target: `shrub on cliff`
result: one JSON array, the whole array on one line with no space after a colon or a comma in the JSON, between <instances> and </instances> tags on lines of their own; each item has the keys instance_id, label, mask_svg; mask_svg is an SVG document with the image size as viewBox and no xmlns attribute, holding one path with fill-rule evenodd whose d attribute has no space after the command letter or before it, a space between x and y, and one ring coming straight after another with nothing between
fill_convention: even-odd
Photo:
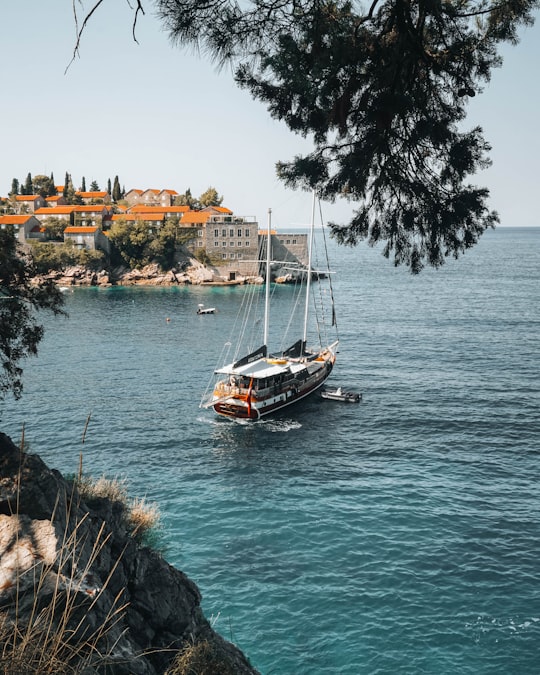
<instances>
[{"instance_id":1,"label":"shrub on cliff","mask_svg":"<svg viewBox=\"0 0 540 675\"><path fill-rule=\"evenodd\" d=\"M148 502L145 498L129 498L125 481L116 478L110 479L103 476L97 479L87 476L81 476L76 479L76 485L79 493L84 500L90 504L105 499L119 506L122 511L124 524L127 530L138 543L155 547L158 542L161 517L157 504Z\"/></svg>"},{"instance_id":2,"label":"shrub on cliff","mask_svg":"<svg viewBox=\"0 0 540 675\"><path fill-rule=\"evenodd\" d=\"M46 274L51 271L61 271L71 266L81 266L96 271L103 268L105 260L105 255L102 251L82 249L77 249L71 241L61 244L56 244L49 242L37 242L32 245L32 255L35 271L39 274Z\"/></svg>"}]
</instances>

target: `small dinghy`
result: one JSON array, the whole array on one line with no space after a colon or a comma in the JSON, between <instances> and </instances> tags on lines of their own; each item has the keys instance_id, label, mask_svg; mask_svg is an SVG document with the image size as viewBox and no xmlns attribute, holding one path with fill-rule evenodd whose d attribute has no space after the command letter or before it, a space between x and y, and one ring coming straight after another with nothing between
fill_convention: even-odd
<instances>
[{"instance_id":1,"label":"small dinghy","mask_svg":"<svg viewBox=\"0 0 540 675\"><path fill-rule=\"evenodd\" d=\"M321 391L321 396L326 399L331 400L345 402L359 402L363 396L361 394L356 392L346 391L341 387L334 389L328 389L326 388Z\"/></svg>"},{"instance_id":2,"label":"small dinghy","mask_svg":"<svg viewBox=\"0 0 540 675\"><path fill-rule=\"evenodd\" d=\"M213 314L216 312L216 308L214 307L209 308L205 308L203 304L198 304L197 314Z\"/></svg>"}]
</instances>

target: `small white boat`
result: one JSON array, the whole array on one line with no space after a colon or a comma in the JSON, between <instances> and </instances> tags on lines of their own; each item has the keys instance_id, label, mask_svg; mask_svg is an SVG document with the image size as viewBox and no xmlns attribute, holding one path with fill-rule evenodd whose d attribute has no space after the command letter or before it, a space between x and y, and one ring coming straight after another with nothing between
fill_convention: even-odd
<instances>
[{"instance_id":1,"label":"small white boat","mask_svg":"<svg viewBox=\"0 0 540 675\"><path fill-rule=\"evenodd\" d=\"M362 395L356 392L346 391L341 387L334 389L323 389L320 396L326 399L344 402L358 402L362 399Z\"/></svg>"},{"instance_id":2,"label":"small white boat","mask_svg":"<svg viewBox=\"0 0 540 675\"><path fill-rule=\"evenodd\" d=\"M214 307L209 308L205 308L203 304L201 303L200 303L197 310L197 314L213 314L216 312L216 308Z\"/></svg>"}]
</instances>

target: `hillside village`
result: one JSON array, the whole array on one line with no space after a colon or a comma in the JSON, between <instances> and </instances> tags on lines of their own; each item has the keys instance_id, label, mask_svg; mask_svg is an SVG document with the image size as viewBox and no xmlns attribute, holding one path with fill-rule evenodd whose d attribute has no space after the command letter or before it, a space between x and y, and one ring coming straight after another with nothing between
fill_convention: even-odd
<instances>
[{"instance_id":1,"label":"hillside village","mask_svg":"<svg viewBox=\"0 0 540 675\"><path fill-rule=\"evenodd\" d=\"M148 228L148 232L156 234L167 224L173 223L182 243L178 251L178 261L187 252L205 264L205 273L198 277L205 282L235 281L240 278L260 275L259 266L261 243L265 249L266 231L260 231L256 216L237 215L224 206L205 206L196 211L185 205L174 205L179 193L170 189L132 189L126 192L121 202L114 202L108 191L75 191L80 204L68 204L63 195L64 186L56 186L57 194L49 196L18 194L2 199L4 213L0 217L0 228L13 227L19 242L26 245L49 241L46 225L52 222L60 224L64 242L70 242L76 249L91 251L103 251L108 260L113 246L108 236L115 223L142 225ZM286 234L272 230L272 258L279 261L305 264L307 253L307 236L303 234Z\"/></svg>"}]
</instances>

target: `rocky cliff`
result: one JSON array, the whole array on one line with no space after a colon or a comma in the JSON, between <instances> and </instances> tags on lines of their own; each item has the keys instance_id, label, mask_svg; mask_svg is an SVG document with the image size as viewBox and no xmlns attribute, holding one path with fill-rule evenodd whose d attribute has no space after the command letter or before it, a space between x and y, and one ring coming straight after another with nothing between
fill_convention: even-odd
<instances>
[{"instance_id":1,"label":"rocky cliff","mask_svg":"<svg viewBox=\"0 0 540 675\"><path fill-rule=\"evenodd\" d=\"M184 574L171 566L155 551L140 545L126 527L124 508L121 504L102 498L84 501L74 481L66 480L58 471L49 469L38 456L21 452L6 435L0 434L0 663L3 673L113 673L117 675L143 675L197 673L228 675L252 675L257 673L238 649L215 633L203 615L200 605L201 595L195 584Z\"/></svg>"}]
</instances>

